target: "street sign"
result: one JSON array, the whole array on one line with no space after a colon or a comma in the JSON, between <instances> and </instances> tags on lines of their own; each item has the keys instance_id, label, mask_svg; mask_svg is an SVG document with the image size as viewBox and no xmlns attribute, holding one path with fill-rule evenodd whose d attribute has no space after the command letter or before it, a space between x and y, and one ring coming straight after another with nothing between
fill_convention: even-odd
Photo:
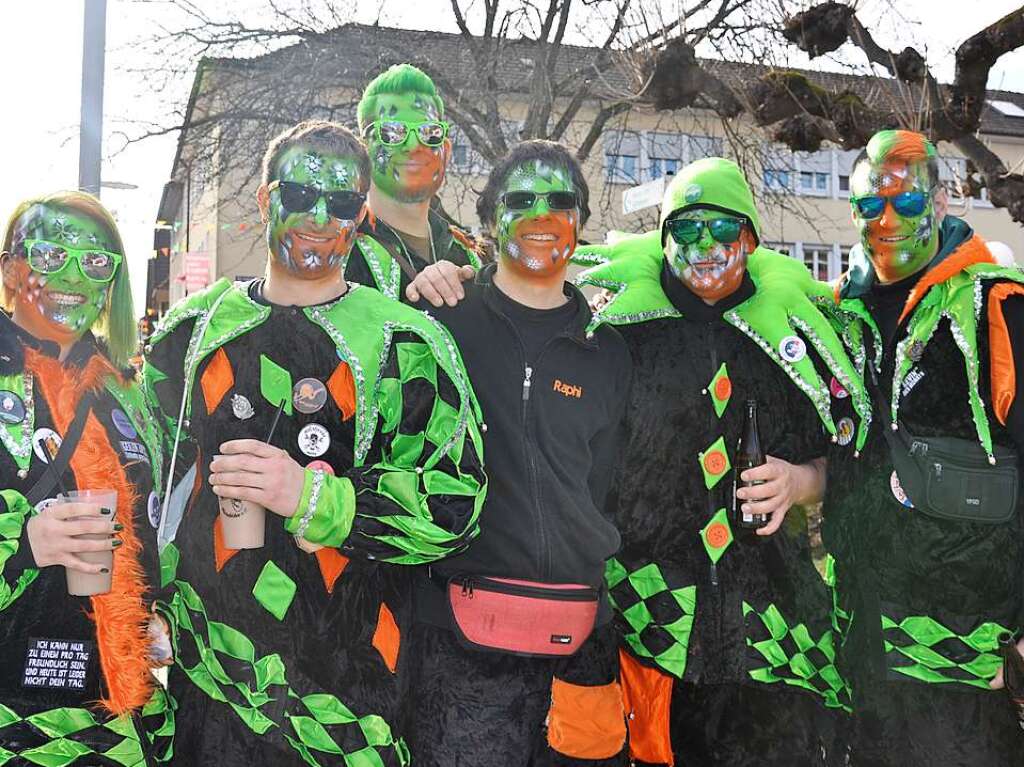
<instances>
[{"instance_id":1,"label":"street sign","mask_svg":"<svg viewBox=\"0 0 1024 767\"><path fill-rule=\"evenodd\" d=\"M210 281L209 269L210 265L210 259L208 254L204 252L186 252L184 256L184 279L186 292L191 293L199 290L209 285Z\"/></svg>"},{"instance_id":2,"label":"street sign","mask_svg":"<svg viewBox=\"0 0 1024 767\"><path fill-rule=\"evenodd\" d=\"M622 196L623 214L629 214L643 209L660 205L665 190L666 176L661 176L651 181L634 187L625 191Z\"/></svg>"}]
</instances>

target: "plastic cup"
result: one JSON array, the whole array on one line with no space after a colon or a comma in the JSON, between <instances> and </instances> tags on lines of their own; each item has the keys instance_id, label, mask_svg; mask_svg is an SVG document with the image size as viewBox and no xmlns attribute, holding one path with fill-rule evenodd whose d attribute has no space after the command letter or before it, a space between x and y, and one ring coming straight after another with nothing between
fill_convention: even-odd
<instances>
[{"instance_id":1,"label":"plastic cup","mask_svg":"<svg viewBox=\"0 0 1024 767\"><path fill-rule=\"evenodd\" d=\"M93 596L109 593L111 589L114 560L113 549L101 551L89 552L79 552L75 555L87 562L100 565L106 568L107 572L93 574L69 567L65 567L68 593L73 596ZM79 516L74 519L102 519L112 521L116 515L117 503L117 491L108 489L72 491L57 497L57 504L74 503L90 504L111 510L111 517L95 515ZM109 540L110 536L106 534L86 534L76 537L87 540Z\"/></svg>"},{"instance_id":2,"label":"plastic cup","mask_svg":"<svg viewBox=\"0 0 1024 767\"><path fill-rule=\"evenodd\" d=\"M265 539L266 509L260 505L247 501L225 498L219 498L220 517L225 548L236 550L263 548Z\"/></svg>"}]
</instances>

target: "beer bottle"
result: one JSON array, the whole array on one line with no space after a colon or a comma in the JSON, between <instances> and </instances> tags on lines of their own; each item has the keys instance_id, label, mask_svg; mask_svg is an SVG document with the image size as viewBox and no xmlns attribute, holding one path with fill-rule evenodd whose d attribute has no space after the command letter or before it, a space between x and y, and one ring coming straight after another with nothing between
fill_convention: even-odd
<instances>
[{"instance_id":1,"label":"beer bottle","mask_svg":"<svg viewBox=\"0 0 1024 767\"><path fill-rule=\"evenodd\" d=\"M1017 646L1014 636L1008 632L1004 632L999 637L999 652L1003 660L1003 673L1005 689L1016 708L1018 719L1024 729L1024 658Z\"/></svg>"},{"instance_id":2,"label":"beer bottle","mask_svg":"<svg viewBox=\"0 0 1024 767\"><path fill-rule=\"evenodd\" d=\"M738 445L734 462L733 507L730 521L737 538L751 540L755 540L753 533L768 523L768 515L754 514L742 511L743 499L736 497L736 490L741 487L749 487L762 484L763 480L741 481L740 476L745 470L765 464L766 460L759 433L757 417L757 401L752 399L747 400L743 427Z\"/></svg>"}]
</instances>

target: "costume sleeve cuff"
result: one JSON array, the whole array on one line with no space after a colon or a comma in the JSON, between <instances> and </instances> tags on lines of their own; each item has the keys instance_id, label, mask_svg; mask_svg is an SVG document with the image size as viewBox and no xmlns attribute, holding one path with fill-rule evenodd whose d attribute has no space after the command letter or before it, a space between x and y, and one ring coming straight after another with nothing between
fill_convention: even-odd
<instances>
[{"instance_id":1,"label":"costume sleeve cuff","mask_svg":"<svg viewBox=\"0 0 1024 767\"><path fill-rule=\"evenodd\" d=\"M332 476L323 471L306 469L304 483L296 514L285 521L285 529L294 535L300 536L313 543L333 547L339 547L349 535L355 514L355 488L348 478Z\"/></svg>"}]
</instances>

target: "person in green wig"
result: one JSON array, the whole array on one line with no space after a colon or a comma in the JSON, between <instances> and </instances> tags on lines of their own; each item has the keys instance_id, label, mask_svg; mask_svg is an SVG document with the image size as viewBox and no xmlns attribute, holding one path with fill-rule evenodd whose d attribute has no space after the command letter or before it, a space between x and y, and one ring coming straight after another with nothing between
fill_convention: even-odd
<instances>
[{"instance_id":1,"label":"person in green wig","mask_svg":"<svg viewBox=\"0 0 1024 767\"><path fill-rule=\"evenodd\" d=\"M429 563L462 550L475 536L486 487L477 404L455 344L438 322L367 287L345 281L344 269L365 212L370 165L364 146L350 130L333 122L310 121L287 130L270 143L256 202L267 233L266 277L245 283L218 282L174 306L152 336L144 370L146 387L165 427L172 485L158 534L162 572L161 611L170 618L177 662L169 675L182 723L175 746L175 762L180 765L366 767L408 765L410 756L397 726L406 684L407 635L411 614L413 564ZM233 520L255 514L263 543L228 536Z\"/></svg>"},{"instance_id":2,"label":"person in green wig","mask_svg":"<svg viewBox=\"0 0 1024 767\"><path fill-rule=\"evenodd\" d=\"M445 120L443 100L427 73L409 64L398 64L382 72L368 84L358 105L357 116L360 133L367 144L371 161L371 175L368 202L369 215L362 226L362 231L373 236L359 240L346 272L347 279L377 288L390 298L405 300L406 287L426 265L448 261L456 265L479 267L481 262L477 246L464 230L435 207L436 195L443 184L452 149L449 123Z\"/></svg>"},{"instance_id":3,"label":"person in green wig","mask_svg":"<svg viewBox=\"0 0 1024 767\"><path fill-rule=\"evenodd\" d=\"M1024 649L1024 516L1018 491L1019 453L1024 447L1024 411L1019 394L1024 343L1024 276L1017 265L1001 263L995 252L964 220L948 214L936 148L919 132L886 129L874 135L852 169L850 197L852 218L860 237L838 289L837 317L851 354L860 361L875 404L875 426L859 459L838 448L831 453L822 538L836 561L839 617L845 626L842 661L854 693L853 763L859 767L915 764L1024 765L1024 735L1002 681L999 640L1016 636L1018 651Z\"/></svg>"},{"instance_id":4,"label":"person in green wig","mask_svg":"<svg viewBox=\"0 0 1024 767\"><path fill-rule=\"evenodd\" d=\"M161 443L129 361L137 345L126 252L112 216L94 196L69 190L26 200L10 216L0 254L4 309L0 314L0 609L4 639L0 656L0 758L8 764L151 765L167 758L175 724L170 707L151 670L170 661L165 626L150 610L158 575L154 521L160 519ZM116 491L115 502L66 501L65 492ZM71 593L71 575L76 572L110 579Z\"/></svg>"},{"instance_id":5,"label":"person in green wig","mask_svg":"<svg viewBox=\"0 0 1024 767\"><path fill-rule=\"evenodd\" d=\"M613 235L611 244L578 248L577 260L591 265L578 282L609 291L590 326L615 325L632 353L635 380L625 409L625 435L606 510L622 534L622 549L607 563L606 582L622 633L621 680L629 716L631 758L643 764L758 765L820 765L841 750L836 744L838 714L848 703L847 689L836 669L830 595L811 558L804 506L822 498L828 435L849 446L870 407L841 341L816 304L829 296L800 263L762 246L760 218L744 175L734 162L713 156L690 164L670 181L663 198L659 229L639 235ZM754 403L766 463L739 473L734 466L747 412ZM833 414L836 402L851 402L854 409L840 420Z\"/></svg>"}]
</instances>

